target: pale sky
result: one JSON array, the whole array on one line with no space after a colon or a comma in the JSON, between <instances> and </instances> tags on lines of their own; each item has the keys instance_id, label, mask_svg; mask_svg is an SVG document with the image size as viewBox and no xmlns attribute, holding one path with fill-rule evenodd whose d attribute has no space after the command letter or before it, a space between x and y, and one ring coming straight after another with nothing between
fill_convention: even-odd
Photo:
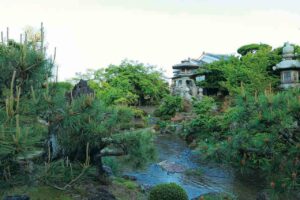
<instances>
[{"instance_id":1,"label":"pale sky","mask_svg":"<svg viewBox=\"0 0 300 200\"><path fill-rule=\"evenodd\" d=\"M172 66L189 57L196 58L204 52L231 54L235 53L236 49L244 44L261 42L269 44L275 47L281 46L286 40L300 45L300 0L179 0L25 0L0 0L0 30L5 31L9 25L11 36L18 40L20 32L28 25L39 28L41 21L45 25L46 39L49 44L48 53L52 54L54 47L57 46L57 63L59 67L59 80L65 80L74 77L75 72L83 72L88 68L98 69L113 64L118 64L126 58L152 64L164 69L169 77L171 76Z\"/></svg>"}]
</instances>

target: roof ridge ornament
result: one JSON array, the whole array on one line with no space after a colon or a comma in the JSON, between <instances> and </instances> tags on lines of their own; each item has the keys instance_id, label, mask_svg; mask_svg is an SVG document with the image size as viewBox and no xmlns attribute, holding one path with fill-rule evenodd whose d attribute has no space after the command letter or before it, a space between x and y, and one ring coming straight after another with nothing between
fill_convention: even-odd
<instances>
[{"instance_id":1,"label":"roof ridge ornament","mask_svg":"<svg viewBox=\"0 0 300 200\"><path fill-rule=\"evenodd\" d=\"M293 45L288 42L286 42L285 41L284 46L282 50L282 54L283 58L288 59L292 59L294 56L294 52L295 50Z\"/></svg>"}]
</instances>

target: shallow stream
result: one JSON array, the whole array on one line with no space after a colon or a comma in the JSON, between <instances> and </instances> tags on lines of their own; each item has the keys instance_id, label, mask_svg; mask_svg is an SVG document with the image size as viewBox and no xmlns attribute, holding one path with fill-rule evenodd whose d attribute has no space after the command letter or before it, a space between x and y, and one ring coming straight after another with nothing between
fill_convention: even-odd
<instances>
[{"instance_id":1,"label":"shallow stream","mask_svg":"<svg viewBox=\"0 0 300 200\"><path fill-rule=\"evenodd\" d=\"M127 172L126 174L131 175L136 177L139 184L146 186L152 186L161 183L174 182L182 186L187 192L190 199L195 198L207 193L218 193L220 192L233 194L242 200L251 200L256 199L256 195L262 188L261 184L256 176L249 177L242 180L232 170L223 168L219 166L208 164L204 164L197 161L196 155L192 153L192 152L184 141L172 135L159 135L156 139L156 144L158 152L158 159L157 163L152 164L144 170ZM182 172L176 173L163 169L160 163L162 161L181 168L189 170L192 169L199 169L202 173L198 176L188 176Z\"/></svg>"}]
</instances>

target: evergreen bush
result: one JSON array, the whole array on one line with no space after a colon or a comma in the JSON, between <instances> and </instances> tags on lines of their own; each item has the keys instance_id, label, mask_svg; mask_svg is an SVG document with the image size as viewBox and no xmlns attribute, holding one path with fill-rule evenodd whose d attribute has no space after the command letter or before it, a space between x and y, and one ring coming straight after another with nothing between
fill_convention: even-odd
<instances>
[{"instance_id":1,"label":"evergreen bush","mask_svg":"<svg viewBox=\"0 0 300 200\"><path fill-rule=\"evenodd\" d=\"M252 95L246 92L242 95L237 96L233 101L231 106L224 112L212 113L211 111L213 104L201 102L194 109L197 114L195 118L189 125L190 134L195 134L198 142L198 149L201 153L202 157L216 160L224 162L239 168L244 173L249 173L258 170L263 174L270 183L271 188L278 192L284 192L299 188L300 181L299 177L300 157L299 115L300 111L300 89L295 89L274 93L269 89L263 93Z\"/></svg>"},{"instance_id":2,"label":"evergreen bush","mask_svg":"<svg viewBox=\"0 0 300 200\"><path fill-rule=\"evenodd\" d=\"M4 187L10 185L14 185L16 182L21 183L29 176L25 176L33 171L31 161L41 157L44 148L43 143L47 135L47 126L41 122L41 111L46 112L46 109L40 109L48 105L49 96L48 78L51 78L51 71L54 65L54 61L47 57L44 51L44 47L37 41L27 41L23 43L18 43L12 40L0 44L0 135L0 185ZM42 36L39 40L43 40Z\"/></svg>"},{"instance_id":3,"label":"evergreen bush","mask_svg":"<svg viewBox=\"0 0 300 200\"><path fill-rule=\"evenodd\" d=\"M47 77L50 78L52 74L52 69L54 65L51 59L47 58L44 53L37 48L36 43L21 44L10 40L8 44L0 44L0 72L1 70L0 79L0 98L7 96L10 90L10 86L12 77L14 72L16 73L14 84L16 87L20 87L22 95L30 93L32 87L36 90L40 89L44 84L47 80Z\"/></svg>"},{"instance_id":4,"label":"evergreen bush","mask_svg":"<svg viewBox=\"0 0 300 200\"><path fill-rule=\"evenodd\" d=\"M174 183L167 183L165 184L160 184L151 189L149 196L149 200L188 200L188 198L187 194L183 188L178 185Z\"/></svg>"}]
</instances>

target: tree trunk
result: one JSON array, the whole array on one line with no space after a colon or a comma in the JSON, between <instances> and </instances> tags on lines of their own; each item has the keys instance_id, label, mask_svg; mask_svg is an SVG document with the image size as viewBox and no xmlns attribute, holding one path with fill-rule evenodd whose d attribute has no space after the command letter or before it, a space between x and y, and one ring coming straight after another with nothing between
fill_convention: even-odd
<instances>
[{"instance_id":1,"label":"tree trunk","mask_svg":"<svg viewBox=\"0 0 300 200\"><path fill-rule=\"evenodd\" d=\"M105 185L108 185L110 183L109 178L104 169L103 166L102 156L97 156L95 157L96 161L95 159L97 173L97 177L100 182Z\"/></svg>"}]
</instances>

